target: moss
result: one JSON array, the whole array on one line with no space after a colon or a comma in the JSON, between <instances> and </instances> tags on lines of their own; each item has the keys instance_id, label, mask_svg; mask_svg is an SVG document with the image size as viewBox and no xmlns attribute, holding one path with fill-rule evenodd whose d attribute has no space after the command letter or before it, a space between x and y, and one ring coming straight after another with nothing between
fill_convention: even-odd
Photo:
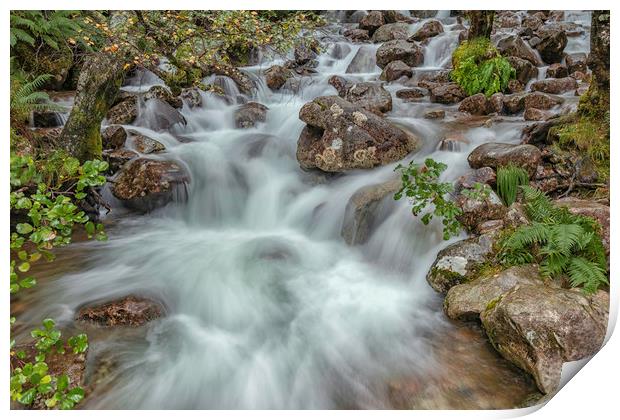
<instances>
[{"instance_id":1,"label":"moss","mask_svg":"<svg viewBox=\"0 0 620 420\"><path fill-rule=\"evenodd\" d=\"M468 277L464 276L459 273L444 269L433 267L431 270L431 275L434 277L442 277L454 284L460 284L469 281Z\"/></svg>"},{"instance_id":2,"label":"moss","mask_svg":"<svg viewBox=\"0 0 620 420\"><path fill-rule=\"evenodd\" d=\"M493 310L502 299L503 297L503 295L501 295L489 301L486 306L485 311L488 311Z\"/></svg>"}]
</instances>

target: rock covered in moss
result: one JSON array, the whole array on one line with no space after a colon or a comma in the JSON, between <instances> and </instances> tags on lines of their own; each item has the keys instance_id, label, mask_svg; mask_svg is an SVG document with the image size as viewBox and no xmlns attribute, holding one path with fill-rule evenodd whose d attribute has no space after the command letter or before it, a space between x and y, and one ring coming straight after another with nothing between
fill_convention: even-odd
<instances>
[{"instance_id":1,"label":"rock covered in moss","mask_svg":"<svg viewBox=\"0 0 620 420\"><path fill-rule=\"evenodd\" d=\"M315 99L302 107L299 116L307 125L303 130L298 141L297 158L303 169L317 168L327 172L339 172L355 169L365 169L394 162L401 159L419 147L419 140L413 135L393 125L383 118L359 106L336 96L323 96Z\"/></svg>"},{"instance_id":2,"label":"rock covered in moss","mask_svg":"<svg viewBox=\"0 0 620 420\"><path fill-rule=\"evenodd\" d=\"M90 305L80 308L76 316L76 321L88 323L93 323L103 327L126 326L134 327L143 325L152 320L162 317L165 313L165 309L162 304L153 300L141 297L131 295L125 297L100 304Z\"/></svg>"},{"instance_id":3,"label":"rock covered in moss","mask_svg":"<svg viewBox=\"0 0 620 420\"><path fill-rule=\"evenodd\" d=\"M178 97L173 96L172 94L165 86L155 85L150 88L144 95L144 100L147 101L151 99L157 99L165 102L175 108L181 108L183 104L182 99Z\"/></svg>"},{"instance_id":4,"label":"rock covered in moss","mask_svg":"<svg viewBox=\"0 0 620 420\"><path fill-rule=\"evenodd\" d=\"M493 305L489 305L481 314L482 324L494 347L507 359L533 376L540 390L544 393L554 392L559 385L562 366L563 362L578 360L592 355L600 349L606 333L608 318L609 295L602 290L591 296L585 296L581 290L572 290L536 285L522 285L507 292Z\"/></svg>"},{"instance_id":5,"label":"rock covered in moss","mask_svg":"<svg viewBox=\"0 0 620 420\"><path fill-rule=\"evenodd\" d=\"M461 212L456 218L466 230L470 232L480 233L480 226L484 221L503 219L508 209L494 191L489 190L488 195L479 197L467 195L462 193L458 195L455 201L456 205L460 208Z\"/></svg>"},{"instance_id":6,"label":"rock covered in moss","mask_svg":"<svg viewBox=\"0 0 620 420\"><path fill-rule=\"evenodd\" d=\"M179 193L185 191L185 184L189 181L189 177L183 168L178 164L172 161L141 158L130 161L123 167L114 181L111 193L127 207L146 212L162 206L174 200Z\"/></svg>"}]
</instances>

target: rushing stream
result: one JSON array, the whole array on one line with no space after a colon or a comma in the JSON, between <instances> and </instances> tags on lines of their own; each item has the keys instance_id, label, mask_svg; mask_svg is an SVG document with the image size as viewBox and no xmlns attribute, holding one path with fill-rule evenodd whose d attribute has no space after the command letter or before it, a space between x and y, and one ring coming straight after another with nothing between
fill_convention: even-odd
<instances>
[{"instance_id":1,"label":"rushing stream","mask_svg":"<svg viewBox=\"0 0 620 420\"><path fill-rule=\"evenodd\" d=\"M451 322L441 313L442 299L424 280L437 252L448 244L442 240L440 222L425 227L411 214L408 202L384 199L366 245L347 246L340 235L348 199L361 187L393 178L396 164L324 178L301 170L295 156L297 139L304 125L297 116L302 105L317 96L337 94L327 81L334 73L352 80L377 80L381 70L373 63L377 44L352 44L338 34L339 26L323 29L325 48L314 76L301 78L299 92L268 90L261 75L274 61L245 69L256 77L258 91L253 99L269 107L266 122L251 129L235 129L233 115L236 105L204 92L202 108L181 109L188 125L174 127L169 133L145 129L152 115L145 108L132 128L162 142L167 150L160 157L182 161L191 175L186 198L147 215L132 215L117 207L106 217L110 239L106 243L79 242L61 251L57 263L39 268L40 285L19 302L25 309L19 317L23 332L46 316L71 330L76 309L83 304L134 293L162 300L168 315L139 330L89 331L91 343L86 381L95 379L105 364L110 372L84 403L90 408L511 408L536 391L534 384L496 354L477 326ZM432 157L449 165L443 179L454 180L468 170L466 155L481 143L492 141L518 143L524 123L521 117L503 117L490 124L482 120L435 121L422 118L427 109L456 110L456 106L432 105L427 99L409 104L393 96L402 85L390 84L394 108L386 117L417 134L423 141L422 149L402 162ZM459 34L449 28L457 22L444 13L440 17L446 29L425 47L425 62L413 76L448 65ZM464 139L459 151L438 151L439 141L455 132ZM133 80L126 90L143 91L160 82L152 74ZM241 97L230 79L212 76L233 97ZM584 51L588 38L571 39L568 49Z\"/></svg>"}]
</instances>

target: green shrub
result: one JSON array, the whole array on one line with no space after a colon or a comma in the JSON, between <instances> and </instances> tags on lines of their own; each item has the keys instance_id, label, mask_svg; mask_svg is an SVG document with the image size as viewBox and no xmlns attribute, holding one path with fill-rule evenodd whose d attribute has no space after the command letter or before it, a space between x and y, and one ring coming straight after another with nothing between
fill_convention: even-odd
<instances>
[{"instance_id":1,"label":"green shrub","mask_svg":"<svg viewBox=\"0 0 620 420\"><path fill-rule=\"evenodd\" d=\"M570 213L566 207L556 207L544 193L528 186L522 186L525 200L525 208L531 224L521 226L501 240L500 261L508 265L517 265L535 262L540 264L541 274L547 277L567 275L572 287L581 287L586 294L594 293L601 285L609 284L606 270L607 260L599 232L601 228L594 219Z\"/></svg>"},{"instance_id":2,"label":"green shrub","mask_svg":"<svg viewBox=\"0 0 620 420\"><path fill-rule=\"evenodd\" d=\"M452 59L453 69L451 73L451 79L460 85L463 90L469 95L473 95L479 93L483 93L487 96L503 91L507 88L509 80L515 77L516 73L514 68L510 64L486 38L478 38L465 41L454 51Z\"/></svg>"},{"instance_id":3,"label":"green shrub","mask_svg":"<svg viewBox=\"0 0 620 420\"><path fill-rule=\"evenodd\" d=\"M504 167L498 168L497 175L497 193L503 200L508 207L515 202L519 186L528 185L529 181L529 177L527 171L520 167L511 164Z\"/></svg>"},{"instance_id":4,"label":"green shrub","mask_svg":"<svg viewBox=\"0 0 620 420\"><path fill-rule=\"evenodd\" d=\"M448 240L451 236L458 235L461 229L461 225L456 218L462 211L453 202L445 197L454 190L452 184L447 182L438 182L439 175L447 168L446 164L427 158L423 165L412 162L407 166L398 165L395 170L401 173L402 186L395 194L394 199L399 200L404 196L408 197L412 204L412 213L417 217L427 206L432 204L434 208L432 212L426 212L420 220L426 225L432 220L433 216L442 217L444 240Z\"/></svg>"}]
</instances>

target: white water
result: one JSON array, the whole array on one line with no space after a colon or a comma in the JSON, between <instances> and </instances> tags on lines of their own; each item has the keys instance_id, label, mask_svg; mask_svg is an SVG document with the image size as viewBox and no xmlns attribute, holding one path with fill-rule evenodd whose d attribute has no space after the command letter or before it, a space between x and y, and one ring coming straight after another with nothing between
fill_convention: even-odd
<instances>
[{"instance_id":1,"label":"white water","mask_svg":"<svg viewBox=\"0 0 620 420\"><path fill-rule=\"evenodd\" d=\"M384 200L367 245L348 247L339 236L348 199L358 188L390 179L395 164L324 180L301 170L295 157L296 143L303 126L297 115L302 105L316 96L336 94L326 81L333 73L362 80L377 79L380 70L371 66L354 75L344 73L361 46L341 41L338 60L333 45L319 59L318 75L302 79L300 92L271 92L260 77L255 100L268 106L267 122L249 130L234 129L233 114L236 104L231 105L205 92L203 108L181 110L189 124L161 134L138 126L132 127L162 142L168 150L161 157L180 160L191 173L188 202L172 204L147 216L126 217L112 224L108 243L80 243L69 249L87 252L83 268L38 286L36 298L47 303L28 309L21 321L32 324L48 315L69 326L77 308L85 303L134 293L155 297L165 303L169 315L148 325L145 339L99 339L91 343L91 359L111 352L119 362L111 388L87 402L89 408L388 408L385 383L396 377L422 377L441 368L432 351L432 338L451 328L441 313L441 299L426 283L425 276L438 251L443 247L440 222L425 227L411 215L409 203ZM418 134L425 144L419 153L406 157L405 162L430 156L449 165L443 179L453 180L468 170L466 155L479 144L489 141L518 143L522 123L508 122L485 127L458 126L466 142L460 152L436 151L438 142L451 130L445 123L422 119L424 109L443 107L425 102L406 104L394 97L394 110L387 116ZM445 67L456 44L457 31L437 36L426 48L425 67ZM144 90L160 81L150 75L126 89L136 91ZM227 78L210 78L235 98L240 94ZM270 63L246 69L257 74ZM179 136L191 142L178 142Z\"/></svg>"}]
</instances>

